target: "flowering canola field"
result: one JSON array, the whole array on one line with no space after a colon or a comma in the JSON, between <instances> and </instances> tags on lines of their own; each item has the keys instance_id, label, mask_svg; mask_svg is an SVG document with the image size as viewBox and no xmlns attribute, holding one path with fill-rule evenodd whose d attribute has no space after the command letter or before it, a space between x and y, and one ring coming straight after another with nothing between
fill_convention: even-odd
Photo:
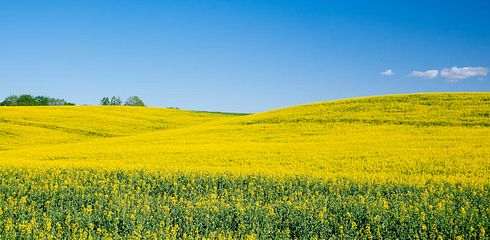
<instances>
[{"instance_id":1,"label":"flowering canola field","mask_svg":"<svg viewBox=\"0 0 490 240\"><path fill-rule=\"evenodd\" d=\"M249 115L198 112L169 109L124 107L0 107L0 236L4 238L27 238L204 239L352 239L411 238L488 239L490 226L490 93L440 93L400 95L348 99L304 105Z\"/></svg>"}]
</instances>

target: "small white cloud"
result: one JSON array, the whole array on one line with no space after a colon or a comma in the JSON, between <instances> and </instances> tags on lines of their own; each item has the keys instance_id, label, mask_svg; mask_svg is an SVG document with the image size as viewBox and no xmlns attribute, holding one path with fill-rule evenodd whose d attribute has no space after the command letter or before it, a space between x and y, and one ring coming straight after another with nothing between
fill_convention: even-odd
<instances>
[{"instance_id":1,"label":"small white cloud","mask_svg":"<svg viewBox=\"0 0 490 240\"><path fill-rule=\"evenodd\" d=\"M391 69L387 69L386 71L381 72L381 75L389 77L394 75L395 74Z\"/></svg>"},{"instance_id":2,"label":"small white cloud","mask_svg":"<svg viewBox=\"0 0 490 240\"><path fill-rule=\"evenodd\" d=\"M412 77L416 77L421 78L432 79L438 76L439 72L438 70L432 69L434 70L422 71L413 71L407 76Z\"/></svg>"},{"instance_id":3,"label":"small white cloud","mask_svg":"<svg viewBox=\"0 0 490 240\"><path fill-rule=\"evenodd\" d=\"M451 68L445 68L441 70L441 76L449 80L449 81L453 81L455 82L464 79L472 77L480 76L481 77L487 76L488 72L488 68L484 67L462 67L460 68L455 66Z\"/></svg>"}]
</instances>

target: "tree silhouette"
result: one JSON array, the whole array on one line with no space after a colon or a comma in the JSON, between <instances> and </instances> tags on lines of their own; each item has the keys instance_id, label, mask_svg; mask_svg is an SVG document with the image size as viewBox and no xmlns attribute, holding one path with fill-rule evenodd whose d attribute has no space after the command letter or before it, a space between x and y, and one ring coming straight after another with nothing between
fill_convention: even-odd
<instances>
[{"instance_id":1,"label":"tree silhouette","mask_svg":"<svg viewBox=\"0 0 490 240\"><path fill-rule=\"evenodd\" d=\"M110 105L117 106L118 106L122 105L122 101L120 97L113 96L110 101Z\"/></svg>"},{"instance_id":2,"label":"tree silhouette","mask_svg":"<svg viewBox=\"0 0 490 240\"><path fill-rule=\"evenodd\" d=\"M137 96L131 96L129 97L128 97L124 105L129 106L145 106L144 102Z\"/></svg>"},{"instance_id":3,"label":"tree silhouette","mask_svg":"<svg viewBox=\"0 0 490 240\"><path fill-rule=\"evenodd\" d=\"M100 105L104 105L105 106L110 105L110 101L108 97L103 97L100 101Z\"/></svg>"}]
</instances>

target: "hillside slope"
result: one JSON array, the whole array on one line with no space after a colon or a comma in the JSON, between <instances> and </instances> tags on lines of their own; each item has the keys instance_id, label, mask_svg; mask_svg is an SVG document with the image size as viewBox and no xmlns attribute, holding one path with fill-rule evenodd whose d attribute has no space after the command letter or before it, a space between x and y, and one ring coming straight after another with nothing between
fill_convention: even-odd
<instances>
[{"instance_id":1,"label":"hillside slope","mask_svg":"<svg viewBox=\"0 0 490 240\"><path fill-rule=\"evenodd\" d=\"M204 123L209 121L233 117L233 115L216 113L196 112L162 108L122 107L110 107L94 106L60 107L0 107L0 150L24 148L25 147L85 141L92 139L125 136L154 131L181 128Z\"/></svg>"},{"instance_id":2,"label":"hillside slope","mask_svg":"<svg viewBox=\"0 0 490 240\"><path fill-rule=\"evenodd\" d=\"M271 175L276 176L304 175L321 178L346 177L354 179L395 181L418 184L428 180L456 182L471 184L489 183L490 177L490 93L452 93L448 94L414 94L350 99L311 104L227 119L218 120L195 126L108 139L96 139L87 142L0 152L0 164L4 166L16 166L87 167L142 169L172 172L194 172Z\"/></svg>"},{"instance_id":3,"label":"hillside slope","mask_svg":"<svg viewBox=\"0 0 490 240\"><path fill-rule=\"evenodd\" d=\"M426 126L490 126L489 121L490 93L425 93L423 94L410 94L355 98L316 103L292 107L249 116L246 124L267 123L307 123L311 122L316 123L357 123L380 124L392 124Z\"/></svg>"}]
</instances>

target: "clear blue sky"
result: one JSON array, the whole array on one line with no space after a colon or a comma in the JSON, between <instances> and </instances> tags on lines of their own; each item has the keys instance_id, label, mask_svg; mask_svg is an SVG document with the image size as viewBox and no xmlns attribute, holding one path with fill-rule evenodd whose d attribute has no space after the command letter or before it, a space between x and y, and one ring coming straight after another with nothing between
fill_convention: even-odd
<instances>
[{"instance_id":1,"label":"clear blue sky","mask_svg":"<svg viewBox=\"0 0 490 240\"><path fill-rule=\"evenodd\" d=\"M138 95L150 106L173 106L187 109L240 112L255 112L311 102L358 96L435 91L490 91L490 75L486 76L490 62L490 1L290 1L286 0L200 1L132 1L118 0L76 1L0 0L0 97L23 93L61 97L79 104L98 104L100 97L116 95L125 98L131 95Z\"/></svg>"}]
</instances>

